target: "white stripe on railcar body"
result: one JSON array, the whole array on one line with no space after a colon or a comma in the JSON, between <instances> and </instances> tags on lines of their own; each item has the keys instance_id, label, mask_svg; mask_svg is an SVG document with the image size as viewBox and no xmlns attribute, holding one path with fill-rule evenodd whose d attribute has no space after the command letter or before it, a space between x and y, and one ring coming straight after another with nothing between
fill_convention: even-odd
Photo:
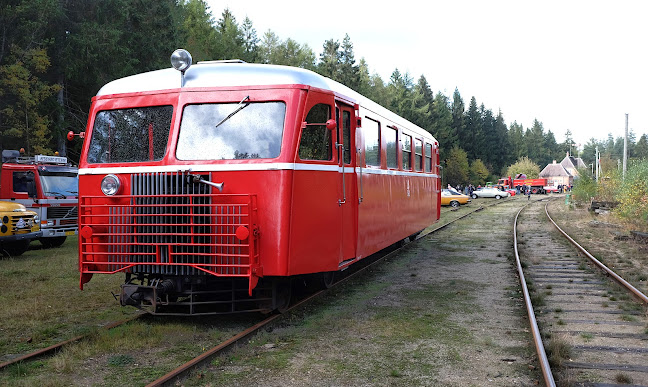
<instances>
[{"instance_id":1,"label":"white stripe on railcar body","mask_svg":"<svg viewBox=\"0 0 648 387\"><path fill-rule=\"evenodd\" d=\"M335 165L312 164L300 163L261 163L259 164L229 164L193 165L141 166L125 167L115 167L83 168L79 169L79 175L121 174L178 172L182 171L203 172L257 171L267 171L284 170L307 171L332 172L342 173L342 167ZM383 175L420 177L437 178L436 174L409 171L387 170L374 168L348 167L344 167L344 173L348 174L355 173Z\"/></svg>"}]
</instances>

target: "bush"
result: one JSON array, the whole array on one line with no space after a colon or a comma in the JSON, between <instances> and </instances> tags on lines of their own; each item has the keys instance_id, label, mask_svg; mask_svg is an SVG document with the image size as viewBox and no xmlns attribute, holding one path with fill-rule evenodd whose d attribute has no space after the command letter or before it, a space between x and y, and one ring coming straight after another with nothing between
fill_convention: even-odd
<instances>
[{"instance_id":1,"label":"bush","mask_svg":"<svg viewBox=\"0 0 648 387\"><path fill-rule=\"evenodd\" d=\"M648 228L648 161L643 161L632 163L627 170L626 177L619 185L617 190L616 199L619 203L615 211L617 215L640 229L645 230Z\"/></svg>"},{"instance_id":2,"label":"bush","mask_svg":"<svg viewBox=\"0 0 648 387\"><path fill-rule=\"evenodd\" d=\"M589 203L592 197L595 197L597 193L597 184L593 177L588 170L580 170L578 178L574 179L574 185L572 191L572 197L574 201L582 203Z\"/></svg>"}]
</instances>

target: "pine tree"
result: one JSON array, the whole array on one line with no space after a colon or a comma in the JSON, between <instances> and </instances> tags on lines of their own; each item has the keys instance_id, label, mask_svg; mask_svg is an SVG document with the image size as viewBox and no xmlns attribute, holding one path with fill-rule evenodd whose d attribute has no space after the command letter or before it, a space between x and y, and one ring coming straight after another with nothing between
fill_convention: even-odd
<instances>
[{"instance_id":1,"label":"pine tree","mask_svg":"<svg viewBox=\"0 0 648 387\"><path fill-rule=\"evenodd\" d=\"M239 59L244 57L244 38L243 33L239 27L234 16L227 7L222 14L216 25L218 48L217 59Z\"/></svg>"},{"instance_id":2,"label":"pine tree","mask_svg":"<svg viewBox=\"0 0 648 387\"><path fill-rule=\"evenodd\" d=\"M183 37L186 42L182 47L190 52L194 61L211 60L215 58L216 52L216 31L214 27L214 20L205 1L203 0L188 0L184 6L184 19L182 25L182 29Z\"/></svg>"},{"instance_id":3,"label":"pine tree","mask_svg":"<svg viewBox=\"0 0 648 387\"><path fill-rule=\"evenodd\" d=\"M258 61L258 48L259 40L257 36L256 30L253 26L252 22L247 16L241 26L241 32L243 36L243 45L244 51L242 59L247 62L252 63Z\"/></svg>"},{"instance_id":4,"label":"pine tree","mask_svg":"<svg viewBox=\"0 0 648 387\"><path fill-rule=\"evenodd\" d=\"M341 81L341 62L340 45L338 41L332 39L325 41L323 46L323 50L320 56L320 61L317 68L319 74L337 81Z\"/></svg>"},{"instance_id":5,"label":"pine tree","mask_svg":"<svg viewBox=\"0 0 648 387\"><path fill-rule=\"evenodd\" d=\"M432 109L432 123L431 132L440 144L440 158L444 159L448 156L449 150L454 148L457 144L457 136L452 125L452 112L449 105L447 97L443 94L439 92L434 99Z\"/></svg>"},{"instance_id":6,"label":"pine tree","mask_svg":"<svg viewBox=\"0 0 648 387\"><path fill-rule=\"evenodd\" d=\"M353 45L348 34L346 34L343 40L340 55L340 82L348 87L357 91L360 85L359 74L359 67L355 62L353 49Z\"/></svg>"},{"instance_id":7,"label":"pine tree","mask_svg":"<svg viewBox=\"0 0 648 387\"><path fill-rule=\"evenodd\" d=\"M466 132L465 123L466 116L465 115L465 105L461 96L458 89L456 88L453 94L453 100L451 108L452 112L452 124L451 122L452 131L455 141L460 143L461 139L465 137L464 134ZM449 150L452 146L452 145L448 147Z\"/></svg>"},{"instance_id":8,"label":"pine tree","mask_svg":"<svg viewBox=\"0 0 648 387\"><path fill-rule=\"evenodd\" d=\"M508 129L505 122L503 114L500 110L495 120L494 129L496 138L495 147L493 151L492 168L493 173L500 174L505 166L514 159L510 156L511 149L511 145L509 141L509 136Z\"/></svg>"},{"instance_id":9,"label":"pine tree","mask_svg":"<svg viewBox=\"0 0 648 387\"><path fill-rule=\"evenodd\" d=\"M510 149L509 154L510 158L509 162L516 160L528 154L524 138L524 129L522 125L514 121L510 126L508 138L508 141L510 145Z\"/></svg>"},{"instance_id":10,"label":"pine tree","mask_svg":"<svg viewBox=\"0 0 648 387\"><path fill-rule=\"evenodd\" d=\"M368 65L365 59L361 58L358 68L358 87L357 91L361 94L371 99L372 94L372 90L371 79Z\"/></svg>"},{"instance_id":11,"label":"pine tree","mask_svg":"<svg viewBox=\"0 0 648 387\"><path fill-rule=\"evenodd\" d=\"M644 160L648 160L648 136L644 133L637 142L635 148L634 157L638 159Z\"/></svg>"},{"instance_id":12,"label":"pine tree","mask_svg":"<svg viewBox=\"0 0 648 387\"><path fill-rule=\"evenodd\" d=\"M542 123L535 119L534 120L533 125L525 134L525 141L528 157L534 162L539 164L544 162L546 160L547 150L545 143L545 135Z\"/></svg>"},{"instance_id":13,"label":"pine tree","mask_svg":"<svg viewBox=\"0 0 648 387\"><path fill-rule=\"evenodd\" d=\"M474 157L479 146L478 142L480 136L482 119L481 118L481 114L477 106L476 98L473 96L470 102L469 108L465 116L465 123L464 130L458 133L459 143L465 150L468 155Z\"/></svg>"}]
</instances>

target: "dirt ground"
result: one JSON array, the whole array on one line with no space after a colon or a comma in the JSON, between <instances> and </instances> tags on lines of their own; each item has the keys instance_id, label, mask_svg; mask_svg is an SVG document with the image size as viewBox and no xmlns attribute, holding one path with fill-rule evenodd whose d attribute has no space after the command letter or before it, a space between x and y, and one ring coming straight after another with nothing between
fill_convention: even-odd
<instances>
[{"instance_id":1,"label":"dirt ground","mask_svg":"<svg viewBox=\"0 0 648 387\"><path fill-rule=\"evenodd\" d=\"M402 252L361 278L348 283L308 309L288 316L281 325L251 340L249 344L225 355L183 385L346 386L526 386L538 384L541 377L536 369L536 359L519 291L518 279L513 268L511 222L515 213L525 203L520 200L510 200L473 215L411 244ZM456 214L445 210L441 223Z\"/></svg>"}]
</instances>

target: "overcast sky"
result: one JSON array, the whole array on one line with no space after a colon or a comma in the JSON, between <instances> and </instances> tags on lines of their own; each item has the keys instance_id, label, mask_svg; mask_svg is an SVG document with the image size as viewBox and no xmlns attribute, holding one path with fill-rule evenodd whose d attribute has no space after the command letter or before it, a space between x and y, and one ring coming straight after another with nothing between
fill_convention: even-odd
<instances>
[{"instance_id":1,"label":"overcast sky","mask_svg":"<svg viewBox=\"0 0 648 387\"><path fill-rule=\"evenodd\" d=\"M638 0L596 1L452 0L402 0L391 3L356 1L333 3L302 1L207 0L215 20L219 19L223 10L229 8L240 25L247 15L253 23L259 38L270 29L283 40L290 38L311 47L319 58L325 39L341 40L349 33L357 62L364 57L373 73L378 73L386 82L395 68L403 73L408 72L415 82L423 74L434 92L441 91L449 97L458 89L467 107L472 96L496 114L501 109L508 125L516 121L528 129L536 118L562 142L568 128L576 142L583 145L591 138L604 141L611 132L615 138L624 135L625 113L629 113L629 127L638 137L648 133L648 1Z\"/></svg>"}]
</instances>

